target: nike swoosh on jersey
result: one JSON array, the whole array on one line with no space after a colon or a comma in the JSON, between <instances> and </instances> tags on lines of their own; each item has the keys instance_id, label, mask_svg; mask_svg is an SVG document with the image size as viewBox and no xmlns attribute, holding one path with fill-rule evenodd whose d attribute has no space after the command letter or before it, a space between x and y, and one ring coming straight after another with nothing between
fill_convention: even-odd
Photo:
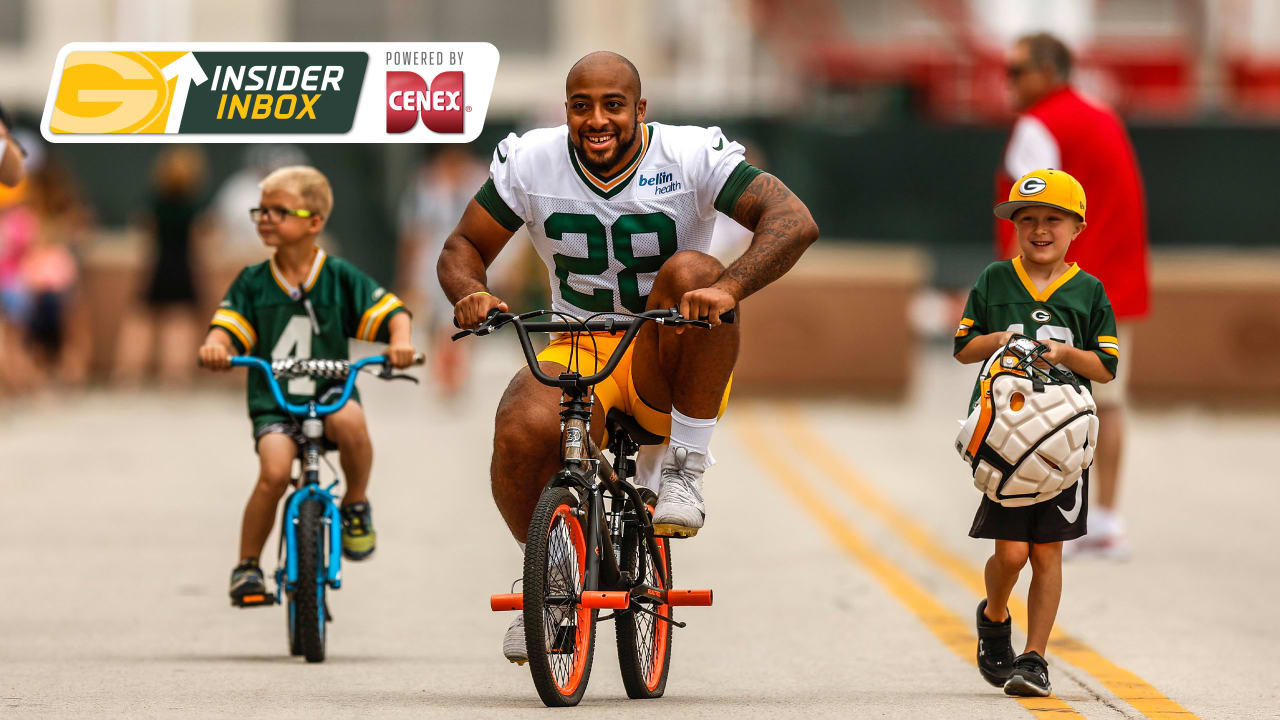
<instances>
[{"instance_id":1,"label":"nike swoosh on jersey","mask_svg":"<svg viewBox=\"0 0 1280 720\"><path fill-rule=\"evenodd\" d=\"M500 148L494 148L500 163L506 163L507 157L502 154Z\"/></svg>"},{"instance_id":2,"label":"nike swoosh on jersey","mask_svg":"<svg viewBox=\"0 0 1280 720\"><path fill-rule=\"evenodd\" d=\"M1065 510L1060 506L1057 508L1068 524L1073 524L1077 519L1080 513L1082 505L1082 481L1076 482L1076 488L1074 508L1070 511Z\"/></svg>"},{"instance_id":3,"label":"nike swoosh on jersey","mask_svg":"<svg viewBox=\"0 0 1280 720\"><path fill-rule=\"evenodd\" d=\"M719 151L723 149L724 144L722 136L718 141L717 145L712 148L715 151Z\"/></svg>"}]
</instances>

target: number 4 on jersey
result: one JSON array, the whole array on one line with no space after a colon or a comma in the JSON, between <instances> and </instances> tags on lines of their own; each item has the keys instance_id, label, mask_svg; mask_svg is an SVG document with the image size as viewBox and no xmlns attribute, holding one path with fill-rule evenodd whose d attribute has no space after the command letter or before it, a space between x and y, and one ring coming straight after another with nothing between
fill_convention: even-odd
<instances>
[{"instance_id":1,"label":"number 4 on jersey","mask_svg":"<svg viewBox=\"0 0 1280 720\"><path fill-rule=\"evenodd\" d=\"M312 326L307 316L292 316L271 352L272 361L292 357L307 358L311 357ZM286 391L291 395L308 396L315 395L315 379L308 377L299 377L289 380Z\"/></svg>"}]
</instances>

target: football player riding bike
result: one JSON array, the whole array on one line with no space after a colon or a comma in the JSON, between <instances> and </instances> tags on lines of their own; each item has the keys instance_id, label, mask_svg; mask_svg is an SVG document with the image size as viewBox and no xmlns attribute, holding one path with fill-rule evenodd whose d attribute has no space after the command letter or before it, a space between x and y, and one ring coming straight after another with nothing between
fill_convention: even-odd
<instances>
[{"instance_id":1,"label":"football player riding bike","mask_svg":"<svg viewBox=\"0 0 1280 720\"><path fill-rule=\"evenodd\" d=\"M693 536L705 523L701 476L712 463L710 437L727 401L739 343L740 311L734 323L721 323L720 316L789 270L819 233L806 207L780 180L746 163L741 145L725 138L720 129L647 123L638 71L626 58L611 52L595 52L576 62L566 78L566 125L509 135L496 148L487 180L446 242L438 264L439 278L461 328L475 328L494 308L507 312L508 304L487 292L486 269L516 231L525 226L548 271L554 310L576 318L676 306L684 317L709 320L712 329L645 325L613 375L596 387L592 432L603 446L606 413L615 407L633 416L644 429L670 439L641 453L637 482L659 493L653 519L655 531L668 536ZM542 385L523 369L516 373L498 406L491 470L493 499L522 549L531 515L544 485L560 466L558 426L559 390ZM557 339L538 356L542 371L554 377L570 368L587 375L607 361L619 336L585 334ZM749 248L727 268L707 253L717 210L755 232ZM509 628L503 651L513 663L525 660L522 615Z\"/></svg>"}]
</instances>

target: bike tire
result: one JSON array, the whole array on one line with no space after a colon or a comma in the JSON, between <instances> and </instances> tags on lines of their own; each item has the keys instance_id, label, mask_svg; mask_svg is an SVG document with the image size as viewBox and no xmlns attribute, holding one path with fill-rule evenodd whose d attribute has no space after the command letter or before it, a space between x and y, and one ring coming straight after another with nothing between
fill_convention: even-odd
<instances>
[{"instance_id":1,"label":"bike tire","mask_svg":"<svg viewBox=\"0 0 1280 720\"><path fill-rule=\"evenodd\" d=\"M615 625L620 672L628 697L634 699L651 699L660 697L664 694L670 667L672 632L671 623L648 614L634 611L619 611L615 618ZM624 572L636 572L641 546L645 541L637 527L631 526L626 532L623 539L621 566ZM652 557L646 565L645 582L655 587L667 589L671 587L671 568L670 547L668 538L655 538L665 571L666 583L655 576ZM669 618L673 617L671 605L663 605L650 608Z\"/></svg>"},{"instance_id":2,"label":"bike tire","mask_svg":"<svg viewBox=\"0 0 1280 720\"><path fill-rule=\"evenodd\" d=\"M595 644L597 611L581 608L575 600L581 593L584 580L587 554L585 529L576 514L580 504L576 495L566 488L556 487L543 491L532 517L526 550L523 580L526 645L532 677L540 697L548 707L565 707L577 705L583 696L590 676ZM573 598L573 603L548 603L548 595Z\"/></svg>"},{"instance_id":3,"label":"bike tire","mask_svg":"<svg viewBox=\"0 0 1280 720\"><path fill-rule=\"evenodd\" d=\"M297 565L298 576L293 599L295 607L294 631L307 662L316 663L325 660L326 644L326 619L325 596L326 584L323 575L327 550L323 520L325 513L324 505L319 500L306 500L301 503L296 531Z\"/></svg>"}]
</instances>

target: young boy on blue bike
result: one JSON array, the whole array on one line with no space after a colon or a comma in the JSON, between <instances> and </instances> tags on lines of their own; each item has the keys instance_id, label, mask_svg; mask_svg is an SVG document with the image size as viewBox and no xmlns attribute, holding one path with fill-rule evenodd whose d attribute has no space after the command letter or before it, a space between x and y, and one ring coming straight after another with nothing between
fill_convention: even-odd
<instances>
[{"instance_id":1,"label":"young boy on blue bike","mask_svg":"<svg viewBox=\"0 0 1280 720\"><path fill-rule=\"evenodd\" d=\"M248 211L264 244L275 249L271 260L241 270L216 312L198 357L205 368L227 370L232 353L251 354L269 361L290 357L347 359L349 338L389 343L388 360L397 369L411 365L415 354L410 338L410 317L400 300L350 263L329 256L315 244L333 208L333 194L327 178L313 167L298 166L279 169L262 180L260 206ZM238 564L231 575L230 594L234 603L248 595L266 594L265 578L257 560L271 531L279 502L291 480L292 463L303 440L299 426L276 405L265 376L251 372L247 384L248 407L260 466L258 480L244 510ZM351 560L365 560L375 549L376 539L366 494L372 461L372 447L357 393L348 404L325 419L325 437L339 447L347 486L341 504L343 554ZM304 376L288 380L283 389L289 402L301 404L316 399L332 402L342 390L339 382L322 383Z\"/></svg>"}]
</instances>

